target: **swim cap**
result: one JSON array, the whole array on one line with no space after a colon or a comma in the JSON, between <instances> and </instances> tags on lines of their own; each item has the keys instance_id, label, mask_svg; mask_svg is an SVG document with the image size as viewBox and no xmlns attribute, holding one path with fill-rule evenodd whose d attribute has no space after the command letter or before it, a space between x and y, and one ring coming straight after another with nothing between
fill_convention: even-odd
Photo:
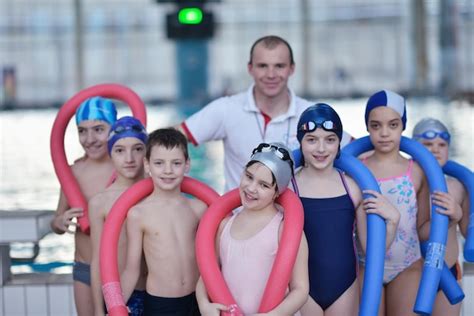
<instances>
[{"instance_id":1,"label":"swim cap","mask_svg":"<svg viewBox=\"0 0 474 316\"><path fill-rule=\"evenodd\" d=\"M439 137L446 141L449 145L450 141L450 134L448 130L444 124L440 121L436 119L432 118L424 118L417 123L414 128L412 138L415 140L420 142L423 139L433 139Z\"/></svg>"},{"instance_id":2,"label":"swim cap","mask_svg":"<svg viewBox=\"0 0 474 316\"><path fill-rule=\"evenodd\" d=\"M116 121L117 117L117 112L114 103L110 100L105 98L99 97L93 97L86 100L77 108L76 113L76 124L79 125L83 121L92 120L96 120L103 121L111 125Z\"/></svg>"},{"instance_id":3,"label":"swim cap","mask_svg":"<svg viewBox=\"0 0 474 316\"><path fill-rule=\"evenodd\" d=\"M263 164L271 170L276 180L277 189L280 194L286 190L293 175L293 158L290 150L284 145L280 143L261 143L254 149L251 157L249 163L253 161L257 161Z\"/></svg>"},{"instance_id":4,"label":"swim cap","mask_svg":"<svg viewBox=\"0 0 474 316\"><path fill-rule=\"evenodd\" d=\"M343 128L342 123L338 114L332 107L327 104L323 103L318 103L307 108L301 115L298 122L297 138L300 143L306 133L311 132L317 129L318 127L328 131L334 132L341 142L343 134Z\"/></svg>"},{"instance_id":5,"label":"swim cap","mask_svg":"<svg viewBox=\"0 0 474 316\"><path fill-rule=\"evenodd\" d=\"M400 95L391 91L387 90L382 90L377 92L371 96L367 102L365 113L365 123L368 128L368 121L370 112L375 108L381 106L386 106L392 109L400 115L402 122L403 126L403 130L405 130L406 124L406 108L405 99Z\"/></svg>"},{"instance_id":6,"label":"swim cap","mask_svg":"<svg viewBox=\"0 0 474 316\"><path fill-rule=\"evenodd\" d=\"M112 126L109 133L108 144L108 151L110 156L113 145L120 139L128 137L133 137L138 139L145 144L146 144L148 136L146 131L144 127L141 122L137 119L133 117L129 116L124 116L115 122Z\"/></svg>"}]
</instances>

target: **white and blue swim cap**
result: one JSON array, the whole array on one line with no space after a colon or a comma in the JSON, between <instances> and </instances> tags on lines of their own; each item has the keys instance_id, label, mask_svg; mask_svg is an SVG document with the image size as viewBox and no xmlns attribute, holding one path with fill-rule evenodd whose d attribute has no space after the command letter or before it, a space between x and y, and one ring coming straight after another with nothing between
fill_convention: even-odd
<instances>
[{"instance_id":1,"label":"white and blue swim cap","mask_svg":"<svg viewBox=\"0 0 474 316\"><path fill-rule=\"evenodd\" d=\"M128 137L136 138L146 145L148 136L146 130L142 124L139 120L133 117L129 116L124 116L115 122L112 126L109 133L108 144L108 151L110 156L114 144L120 139Z\"/></svg>"},{"instance_id":2,"label":"white and blue swim cap","mask_svg":"<svg viewBox=\"0 0 474 316\"><path fill-rule=\"evenodd\" d=\"M293 175L293 159L291 151L282 143L260 143L253 151L249 163L257 161L263 164L271 170L275 178L278 191L280 194L286 190Z\"/></svg>"},{"instance_id":3,"label":"white and blue swim cap","mask_svg":"<svg viewBox=\"0 0 474 316\"><path fill-rule=\"evenodd\" d=\"M387 90L381 90L372 95L367 102L365 113L365 123L368 128L368 121L370 112L375 108L381 106L386 106L392 109L400 115L402 121L403 127L405 131L407 118L406 113L406 106L405 99L400 95L394 92Z\"/></svg>"},{"instance_id":4,"label":"white and blue swim cap","mask_svg":"<svg viewBox=\"0 0 474 316\"><path fill-rule=\"evenodd\" d=\"M93 97L86 100L77 108L75 118L76 116L76 124L79 125L83 121L92 120L96 120L103 121L111 125L116 121L117 117L117 113L115 105L110 99L99 97Z\"/></svg>"},{"instance_id":5,"label":"white and blue swim cap","mask_svg":"<svg viewBox=\"0 0 474 316\"><path fill-rule=\"evenodd\" d=\"M450 140L451 136L446 126L440 121L436 119L432 118L424 118L417 123L414 128L412 138L419 142L423 139L431 140L439 137L444 140L450 145Z\"/></svg>"}]
</instances>

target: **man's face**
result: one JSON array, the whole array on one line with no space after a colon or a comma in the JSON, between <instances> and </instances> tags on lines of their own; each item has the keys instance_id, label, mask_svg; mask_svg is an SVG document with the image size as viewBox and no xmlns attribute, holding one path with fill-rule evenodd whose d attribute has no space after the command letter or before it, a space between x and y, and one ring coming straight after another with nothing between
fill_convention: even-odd
<instances>
[{"instance_id":1,"label":"man's face","mask_svg":"<svg viewBox=\"0 0 474 316\"><path fill-rule=\"evenodd\" d=\"M290 62L290 53L288 48L285 44L280 44L272 48L268 48L263 45L263 43L259 43L254 48L251 63L248 64L248 70L250 75L254 78L255 84L254 92L256 97L277 98L287 93L287 85L289 77L294 73L294 66Z\"/></svg>"}]
</instances>

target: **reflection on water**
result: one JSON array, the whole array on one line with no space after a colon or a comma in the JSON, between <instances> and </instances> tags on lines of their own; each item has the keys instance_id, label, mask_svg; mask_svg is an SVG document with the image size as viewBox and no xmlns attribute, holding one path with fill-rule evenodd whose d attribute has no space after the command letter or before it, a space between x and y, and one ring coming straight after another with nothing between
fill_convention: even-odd
<instances>
[{"instance_id":1,"label":"reflection on water","mask_svg":"<svg viewBox=\"0 0 474 316\"><path fill-rule=\"evenodd\" d=\"M57 110L48 109L39 111L31 110L8 112L0 112L0 159L0 208L5 210L28 209L41 209L54 210L58 199L59 185L55 175L50 156L49 147L50 132ZM473 112L473 108L464 103L456 102L444 105L439 99L421 98L408 100L408 121L405 136L410 136L413 127L418 120L428 115L440 119L448 125L452 134L451 158L473 169ZM220 193L223 189L223 152L219 141L195 148L191 145L190 150L192 162L190 175L208 183ZM364 136L366 132L363 119L365 99L350 99L346 100L318 100L334 105L341 116L345 129L356 137ZM73 258L73 236L68 234L60 236L49 234L40 243L41 250L36 262L66 261L71 262ZM184 118L186 110L171 106L148 107L148 130L176 124ZM82 154L77 139L74 124L70 124L66 133L65 143L70 163ZM129 114L128 109L119 108L119 116ZM26 267L17 267L13 272L28 272ZM54 271L61 273L70 271L70 267L64 267ZM21 251L21 247L17 247L17 251Z\"/></svg>"}]
</instances>

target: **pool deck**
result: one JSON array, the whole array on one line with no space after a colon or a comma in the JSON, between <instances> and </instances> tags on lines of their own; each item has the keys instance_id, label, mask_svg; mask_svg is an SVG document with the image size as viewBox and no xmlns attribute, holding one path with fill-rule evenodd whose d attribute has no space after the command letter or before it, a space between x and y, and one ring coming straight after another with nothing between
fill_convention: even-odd
<instances>
[{"instance_id":1,"label":"pool deck","mask_svg":"<svg viewBox=\"0 0 474 316\"><path fill-rule=\"evenodd\" d=\"M72 316L76 315L75 309L71 274L33 273L12 275L10 271L11 261L9 254L9 242L37 242L50 232L49 223L53 215L51 211L25 211L13 212L0 210L0 301L0 316ZM462 268L463 274L463 288L465 295L461 316L474 316L474 264L463 262Z\"/></svg>"}]
</instances>

